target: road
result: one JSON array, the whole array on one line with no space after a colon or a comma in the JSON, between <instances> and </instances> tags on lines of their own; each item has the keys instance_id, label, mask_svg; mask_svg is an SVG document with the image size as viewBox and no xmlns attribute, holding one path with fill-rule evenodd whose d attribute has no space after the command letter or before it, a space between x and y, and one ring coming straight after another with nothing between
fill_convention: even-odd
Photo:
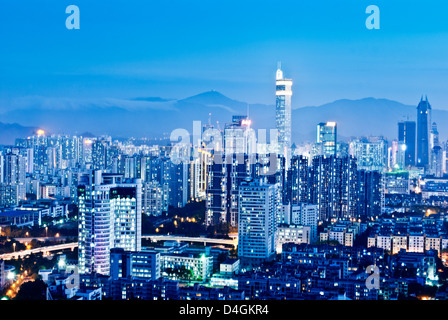
<instances>
[{"instance_id":1,"label":"road","mask_svg":"<svg viewBox=\"0 0 448 320\"><path fill-rule=\"evenodd\" d=\"M204 244L205 246L207 243L220 244L231 245L235 247L236 247L238 243L238 239L239 238L235 237L232 239L220 239L200 237L189 237L185 236L167 235L142 235L142 239L151 239L151 241L164 241L169 240L167 241L189 242L199 242Z\"/></svg>"},{"instance_id":2,"label":"road","mask_svg":"<svg viewBox=\"0 0 448 320\"><path fill-rule=\"evenodd\" d=\"M170 235L142 235L142 239L151 239L151 241L167 241L190 242L196 242L203 243L205 246L209 243L214 244L218 244L231 245L236 248L238 241L237 237L230 239L220 239L200 237L193 237ZM73 250L75 247L79 247L77 242L70 242L72 243L67 243L41 247L32 249L19 251L11 253L1 254L0 259L5 260L9 260L14 259L35 253L47 253L55 251L59 251L69 249ZM24 238L20 239L23 240Z\"/></svg>"},{"instance_id":3,"label":"road","mask_svg":"<svg viewBox=\"0 0 448 320\"><path fill-rule=\"evenodd\" d=\"M74 236L60 236L58 237L28 237L18 238L14 238L14 240L19 242L22 243L29 243L34 239L42 242L49 241L63 241L67 239L74 238L78 238Z\"/></svg>"},{"instance_id":4,"label":"road","mask_svg":"<svg viewBox=\"0 0 448 320\"><path fill-rule=\"evenodd\" d=\"M11 284L9 288L6 292L6 295L11 299L12 299L16 296L19 291L22 284L27 282L29 281L33 281L33 279L25 274L24 276L23 274L17 276L17 280Z\"/></svg>"},{"instance_id":5,"label":"road","mask_svg":"<svg viewBox=\"0 0 448 320\"><path fill-rule=\"evenodd\" d=\"M69 249L73 250L74 248L78 246L78 242L74 242L70 243L67 243L50 246L41 247L32 249L19 251L11 253L2 254L0 255L0 259L5 260L17 259L17 258L36 253L47 253L55 251L59 251Z\"/></svg>"}]
</instances>

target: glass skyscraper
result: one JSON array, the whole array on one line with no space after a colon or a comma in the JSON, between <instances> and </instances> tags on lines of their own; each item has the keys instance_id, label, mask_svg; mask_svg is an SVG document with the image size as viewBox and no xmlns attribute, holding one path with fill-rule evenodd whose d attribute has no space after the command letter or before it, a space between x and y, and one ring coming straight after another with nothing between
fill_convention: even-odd
<instances>
[{"instance_id":1,"label":"glass skyscraper","mask_svg":"<svg viewBox=\"0 0 448 320\"><path fill-rule=\"evenodd\" d=\"M430 162L430 150L429 135L431 120L431 107L429 103L427 97L424 101L422 96L420 103L419 102L417 109L417 161L416 165L419 167L427 167Z\"/></svg>"},{"instance_id":2,"label":"glass skyscraper","mask_svg":"<svg viewBox=\"0 0 448 320\"><path fill-rule=\"evenodd\" d=\"M401 146L405 145L404 150L404 166L415 166L416 152L416 123L413 121L403 121L398 123L398 141Z\"/></svg>"},{"instance_id":3,"label":"glass skyscraper","mask_svg":"<svg viewBox=\"0 0 448 320\"><path fill-rule=\"evenodd\" d=\"M82 181L78 188L79 209L78 226L78 258L80 270L80 274L95 272L109 276L110 268L110 249L115 248L120 248L131 251L139 251L141 247L141 220L142 188L140 179L124 180L121 175L104 173L100 170L92 171L83 177Z\"/></svg>"},{"instance_id":4,"label":"glass skyscraper","mask_svg":"<svg viewBox=\"0 0 448 320\"><path fill-rule=\"evenodd\" d=\"M278 131L278 153L285 156L287 161L285 162L288 164L290 159L291 135L291 107L292 85L293 83L291 79L285 79L282 72L280 65L276 73L276 127Z\"/></svg>"},{"instance_id":5,"label":"glass skyscraper","mask_svg":"<svg viewBox=\"0 0 448 320\"><path fill-rule=\"evenodd\" d=\"M317 143L320 145L321 149L320 155L329 156L336 156L337 152L337 126L336 122L328 122L324 123L319 123L317 126Z\"/></svg>"}]
</instances>

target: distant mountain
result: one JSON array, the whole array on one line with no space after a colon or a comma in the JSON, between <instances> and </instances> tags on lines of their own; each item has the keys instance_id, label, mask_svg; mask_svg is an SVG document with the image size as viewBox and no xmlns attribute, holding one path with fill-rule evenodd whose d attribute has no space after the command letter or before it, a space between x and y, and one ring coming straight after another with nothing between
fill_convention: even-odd
<instances>
[{"instance_id":1,"label":"distant mountain","mask_svg":"<svg viewBox=\"0 0 448 320\"><path fill-rule=\"evenodd\" d=\"M25 138L34 134L38 129L34 127L25 127L20 125L16 123L0 123L0 144L7 145L15 145L15 138Z\"/></svg>"},{"instance_id":2,"label":"distant mountain","mask_svg":"<svg viewBox=\"0 0 448 320\"><path fill-rule=\"evenodd\" d=\"M97 135L107 134L116 137L153 137L168 136L176 128L185 129L192 133L193 121L200 121L204 124L209 122L223 129L225 124L231 121L232 115L244 115L248 113L255 129L268 129L275 128L275 105L251 104L231 99L217 91L209 91L180 100L157 98L136 98L131 100L83 101L65 101L64 107L58 107L57 103L41 103L37 101L28 108L16 108L0 115L4 122L17 123L29 127L26 136L36 125L51 133L79 134L87 131ZM355 136L381 135L390 139L397 139L397 122L405 119L416 120L416 106L410 106L387 99L366 98L358 100L339 100L319 106L311 106L292 109L293 142L298 143L315 140L316 126L319 122L336 121L338 125L338 138L342 140ZM433 109L432 118L438 124L441 140L447 139L448 133L443 129L448 127L448 111ZM12 130L8 132L4 131L0 132L0 141L13 140L16 135L25 135L21 132Z\"/></svg>"},{"instance_id":3,"label":"distant mountain","mask_svg":"<svg viewBox=\"0 0 448 320\"><path fill-rule=\"evenodd\" d=\"M307 140L314 141L316 134L316 125L320 122L333 121L337 122L339 139L344 140L356 136L383 136L389 139L396 139L398 135L398 122L405 120L416 121L416 106L410 106L394 101L386 99L364 98L359 100L349 100L345 99L336 101L316 107L306 107L294 109L292 113L292 119L294 126L293 130L295 140L300 141ZM444 130L448 124L448 111L432 109L432 121L437 123L439 130L440 136L444 141L448 136L448 131Z\"/></svg>"}]
</instances>

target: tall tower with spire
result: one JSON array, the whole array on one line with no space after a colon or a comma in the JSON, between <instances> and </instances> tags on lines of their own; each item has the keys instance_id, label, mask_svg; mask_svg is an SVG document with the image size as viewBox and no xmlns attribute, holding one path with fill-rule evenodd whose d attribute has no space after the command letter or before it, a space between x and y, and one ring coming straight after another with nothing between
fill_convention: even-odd
<instances>
[{"instance_id":1,"label":"tall tower with spire","mask_svg":"<svg viewBox=\"0 0 448 320\"><path fill-rule=\"evenodd\" d=\"M291 112L292 80L284 78L280 62L276 73L276 127L278 131L278 153L285 156L287 166L291 157Z\"/></svg>"},{"instance_id":2,"label":"tall tower with spire","mask_svg":"<svg viewBox=\"0 0 448 320\"><path fill-rule=\"evenodd\" d=\"M423 167L427 168L430 163L430 139L431 117L431 105L429 104L427 95L424 100L422 95L420 102L417 107L417 141L416 145L417 147L417 158L416 165L419 167Z\"/></svg>"}]
</instances>

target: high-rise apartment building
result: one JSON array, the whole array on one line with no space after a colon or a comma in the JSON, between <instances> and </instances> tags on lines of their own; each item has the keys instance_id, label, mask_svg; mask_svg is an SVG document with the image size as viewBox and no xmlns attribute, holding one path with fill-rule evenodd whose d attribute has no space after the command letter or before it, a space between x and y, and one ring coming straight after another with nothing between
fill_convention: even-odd
<instances>
[{"instance_id":1,"label":"high-rise apartment building","mask_svg":"<svg viewBox=\"0 0 448 320\"><path fill-rule=\"evenodd\" d=\"M277 232L277 219L280 215L281 207L281 203L280 192L278 184L265 184L258 179L242 183L239 188L239 200L238 207L239 211L238 234L238 256L243 265L257 265L262 262L271 260L276 252Z\"/></svg>"},{"instance_id":2,"label":"high-rise apartment building","mask_svg":"<svg viewBox=\"0 0 448 320\"><path fill-rule=\"evenodd\" d=\"M352 157L318 156L313 158L310 173L309 202L319 205L319 219L324 221L331 218L350 218L356 216L357 204L357 174L356 159Z\"/></svg>"},{"instance_id":3,"label":"high-rise apartment building","mask_svg":"<svg viewBox=\"0 0 448 320\"><path fill-rule=\"evenodd\" d=\"M309 174L309 165L308 158L299 154L298 156L292 156L291 163L288 171L286 185L283 191L284 193L284 204L289 204L293 205L309 201L308 200Z\"/></svg>"},{"instance_id":4,"label":"high-rise apartment building","mask_svg":"<svg viewBox=\"0 0 448 320\"><path fill-rule=\"evenodd\" d=\"M209 182L207 186L206 211L206 225L215 225L219 223L229 223L233 226L238 226L238 189L242 182L249 178L253 178L258 176L257 165L256 160L251 159L249 155L234 155L229 157L219 155L217 156L222 157L221 161L214 161L210 164L208 169L209 175Z\"/></svg>"}]
</instances>

